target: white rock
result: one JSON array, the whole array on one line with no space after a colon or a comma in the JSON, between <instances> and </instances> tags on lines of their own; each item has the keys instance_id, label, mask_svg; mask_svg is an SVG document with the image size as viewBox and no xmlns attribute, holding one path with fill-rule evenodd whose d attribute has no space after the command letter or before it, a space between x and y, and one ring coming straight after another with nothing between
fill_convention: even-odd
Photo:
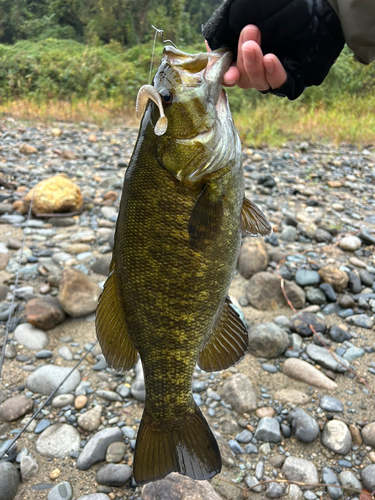
<instances>
[{"instance_id":1,"label":"white rock","mask_svg":"<svg viewBox=\"0 0 375 500\"><path fill-rule=\"evenodd\" d=\"M38 351L43 349L47 346L48 342L48 338L47 334L43 331L39 329L28 323L24 323L17 326L14 332L14 336L18 342L28 349Z\"/></svg>"}]
</instances>

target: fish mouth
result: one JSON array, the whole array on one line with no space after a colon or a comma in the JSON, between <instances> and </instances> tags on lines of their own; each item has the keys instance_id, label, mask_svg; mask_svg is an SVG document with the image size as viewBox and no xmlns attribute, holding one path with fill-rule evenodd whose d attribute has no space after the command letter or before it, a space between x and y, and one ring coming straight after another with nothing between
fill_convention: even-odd
<instances>
[{"instance_id":1,"label":"fish mouth","mask_svg":"<svg viewBox=\"0 0 375 500\"><path fill-rule=\"evenodd\" d=\"M233 58L232 53L224 49L219 49L215 51L204 53L192 54L184 52L172 46L165 46L163 52L165 61L177 71L184 85L190 87L198 86L203 80L207 83L209 96L215 104L218 103L222 88L222 83L224 75L229 68Z\"/></svg>"}]
</instances>

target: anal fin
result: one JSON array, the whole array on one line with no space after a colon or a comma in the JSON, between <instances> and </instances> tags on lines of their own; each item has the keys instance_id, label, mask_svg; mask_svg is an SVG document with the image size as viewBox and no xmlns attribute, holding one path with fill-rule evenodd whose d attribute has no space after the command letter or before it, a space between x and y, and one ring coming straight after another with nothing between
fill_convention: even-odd
<instances>
[{"instance_id":1,"label":"anal fin","mask_svg":"<svg viewBox=\"0 0 375 500\"><path fill-rule=\"evenodd\" d=\"M266 236L272 234L272 228L269 222L266 217L263 213L253 202L246 198L244 198L243 203L241 214L241 227L243 233L252 236Z\"/></svg>"},{"instance_id":2,"label":"anal fin","mask_svg":"<svg viewBox=\"0 0 375 500\"><path fill-rule=\"evenodd\" d=\"M111 267L112 270L104 286L103 292L100 294L98 306L96 312L96 327L97 337L101 346L104 355L108 363L118 370L130 370L135 364L137 360L137 351L132 342L128 334L125 316L118 298L118 294L115 279L113 261Z\"/></svg>"},{"instance_id":3,"label":"anal fin","mask_svg":"<svg viewBox=\"0 0 375 500\"><path fill-rule=\"evenodd\" d=\"M247 351L248 347L248 333L246 328L239 315L233 307L229 297L226 297L221 316L208 342L201 352L198 359L198 364L200 368L206 371L219 371L228 368L243 358Z\"/></svg>"},{"instance_id":4,"label":"anal fin","mask_svg":"<svg viewBox=\"0 0 375 500\"><path fill-rule=\"evenodd\" d=\"M224 211L222 197L218 196L214 197L206 184L197 199L191 214L188 227L190 247L194 250L199 250L203 248L206 241L211 239L218 231L221 225Z\"/></svg>"}]
</instances>

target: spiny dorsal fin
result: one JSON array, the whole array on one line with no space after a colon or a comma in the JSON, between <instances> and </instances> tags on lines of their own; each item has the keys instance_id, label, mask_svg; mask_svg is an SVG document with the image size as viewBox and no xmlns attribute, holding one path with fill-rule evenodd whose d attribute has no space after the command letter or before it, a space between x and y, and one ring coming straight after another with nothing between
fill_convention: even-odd
<instances>
[{"instance_id":1,"label":"spiny dorsal fin","mask_svg":"<svg viewBox=\"0 0 375 500\"><path fill-rule=\"evenodd\" d=\"M246 328L240 317L233 307L229 297L226 297L221 316L208 343L201 352L199 356L198 363L199 367L206 371L220 371L228 368L243 358L247 351L248 347L248 333Z\"/></svg>"},{"instance_id":2,"label":"spiny dorsal fin","mask_svg":"<svg viewBox=\"0 0 375 500\"><path fill-rule=\"evenodd\" d=\"M272 234L272 228L269 222L261 210L251 201L246 198L244 198L241 214L241 228L243 233L252 236L266 236Z\"/></svg>"},{"instance_id":3,"label":"spiny dorsal fin","mask_svg":"<svg viewBox=\"0 0 375 500\"><path fill-rule=\"evenodd\" d=\"M217 232L221 226L223 214L223 203L221 195L215 199L211 196L207 185L205 185L197 199L191 214L188 227L190 247L194 250L201 250L206 241L211 239Z\"/></svg>"},{"instance_id":4,"label":"spiny dorsal fin","mask_svg":"<svg viewBox=\"0 0 375 500\"><path fill-rule=\"evenodd\" d=\"M137 360L137 352L128 334L126 321L124 315L121 305L118 299L118 294L115 280L114 267L114 257L110 266L111 272L104 286L104 288L99 298L99 303L96 312L96 326L97 336L104 355L108 363L118 370L130 370L135 364Z\"/></svg>"}]
</instances>

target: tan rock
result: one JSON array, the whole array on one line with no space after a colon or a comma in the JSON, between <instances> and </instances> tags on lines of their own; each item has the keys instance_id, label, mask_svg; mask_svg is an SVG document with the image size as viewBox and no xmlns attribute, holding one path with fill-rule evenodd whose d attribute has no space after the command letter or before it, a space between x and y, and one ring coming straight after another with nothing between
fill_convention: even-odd
<instances>
[{"instance_id":1,"label":"tan rock","mask_svg":"<svg viewBox=\"0 0 375 500\"><path fill-rule=\"evenodd\" d=\"M5 270L9 262L10 258L9 254L1 253L0 254L0 270Z\"/></svg>"},{"instance_id":2,"label":"tan rock","mask_svg":"<svg viewBox=\"0 0 375 500\"><path fill-rule=\"evenodd\" d=\"M33 198L33 209L34 213L66 213L78 211L82 208L83 200L80 188L67 177L60 174L39 182L27 195L25 200L30 202Z\"/></svg>"},{"instance_id":3,"label":"tan rock","mask_svg":"<svg viewBox=\"0 0 375 500\"><path fill-rule=\"evenodd\" d=\"M80 410L86 406L88 399L85 395L80 395L75 398L74 405L77 410Z\"/></svg>"},{"instance_id":4,"label":"tan rock","mask_svg":"<svg viewBox=\"0 0 375 500\"><path fill-rule=\"evenodd\" d=\"M28 144L25 143L21 145L19 149L20 153L28 155L35 154L39 153L38 152L37 148Z\"/></svg>"},{"instance_id":5,"label":"tan rock","mask_svg":"<svg viewBox=\"0 0 375 500\"><path fill-rule=\"evenodd\" d=\"M347 287L348 283L348 276L345 272L338 269L332 266L327 266L319 270L319 274L323 282L327 283L333 286L336 291L340 293Z\"/></svg>"},{"instance_id":6,"label":"tan rock","mask_svg":"<svg viewBox=\"0 0 375 500\"><path fill-rule=\"evenodd\" d=\"M255 413L257 417L261 419L261 418L268 417L272 418L274 416L275 412L275 410L271 407L260 407L262 408L258 408Z\"/></svg>"},{"instance_id":7,"label":"tan rock","mask_svg":"<svg viewBox=\"0 0 375 500\"><path fill-rule=\"evenodd\" d=\"M242 246L241 249L238 262L238 269L241 274L247 279L256 273L266 270L268 263L268 254L266 246L263 239L259 238L248 239Z\"/></svg>"},{"instance_id":8,"label":"tan rock","mask_svg":"<svg viewBox=\"0 0 375 500\"><path fill-rule=\"evenodd\" d=\"M95 430L100 426L101 422L101 417L103 408L98 404L91 409L82 414L79 415L77 421L78 425L85 430L91 432Z\"/></svg>"},{"instance_id":9,"label":"tan rock","mask_svg":"<svg viewBox=\"0 0 375 500\"><path fill-rule=\"evenodd\" d=\"M309 402L311 398L306 394L300 391L293 389L281 389L274 394L273 399L281 402L282 403L292 403L298 405L303 405Z\"/></svg>"},{"instance_id":10,"label":"tan rock","mask_svg":"<svg viewBox=\"0 0 375 500\"><path fill-rule=\"evenodd\" d=\"M349 427L350 432L352 437L352 439L355 445L361 446L362 444L362 438L360 430L353 424L350 424Z\"/></svg>"},{"instance_id":11,"label":"tan rock","mask_svg":"<svg viewBox=\"0 0 375 500\"><path fill-rule=\"evenodd\" d=\"M51 130L51 134L56 137L60 137L62 134L62 130L59 128L54 128Z\"/></svg>"},{"instance_id":12,"label":"tan rock","mask_svg":"<svg viewBox=\"0 0 375 500\"><path fill-rule=\"evenodd\" d=\"M89 142L96 143L97 141L97 136L94 134L90 134L88 138Z\"/></svg>"},{"instance_id":13,"label":"tan rock","mask_svg":"<svg viewBox=\"0 0 375 500\"><path fill-rule=\"evenodd\" d=\"M74 243L76 244L71 244L67 247L66 251L69 253L74 254L78 254L84 252L90 251L92 247L90 246L92 245L81 243Z\"/></svg>"},{"instance_id":14,"label":"tan rock","mask_svg":"<svg viewBox=\"0 0 375 500\"><path fill-rule=\"evenodd\" d=\"M75 153L73 151L69 150L65 150L62 154L62 158L68 160L74 160L76 157Z\"/></svg>"},{"instance_id":15,"label":"tan rock","mask_svg":"<svg viewBox=\"0 0 375 500\"><path fill-rule=\"evenodd\" d=\"M334 390L338 388L338 385L327 377L316 368L308 363L304 361L297 358L289 358L284 362L283 369L283 373L288 376L294 379L302 381L310 385L324 389L330 390Z\"/></svg>"},{"instance_id":16,"label":"tan rock","mask_svg":"<svg viewBox=\"0 0 375 500\"><path fill-rule=\"evenodd\" d=\"M260 310L273 310L288 305L281 288L281 281L275 274L267 272L260 272L255 274L250 279L246 291L247 297L252 306L253 306ZM295 282L284 281L285 289L288 296L295 308L300 309L305 305L305 293L302 288L298 286Z\"/></svg>"},{"instance_id":17,"label":"tan rock","mask_svg":"<svg viewBox=\"0 0 375 500\"><path fill-rule=\"evenodd\" d=\"M27 321L34 326L43 330L48 330L53 328L65 319L65 314L58 300L51 297L44 298L39 298L33 299L27 303L25 309Z\"/></svg>"},{"instance_id":18,"label":"tan rock","mask_svg":"<svg viewBox=\"0 0 375 500\"><path fill-rule=\"evenodd\" d=\"M76 317L84 316L94 312L97 306L99 296L101 292L101 288L97 284L92 282L83 272L73 268L64 268L63 275L60 283L58 299L64 310L69 316Z\"/></svg>"},{"instance_id":19,"label":"tan rock","mask_svg":"<svg viewBox=\"0 0 375 500\"><path fill-rule=\"evenodd\" d=\"M341 181L335 180L331 180L327 182L328 186L332 188L339 188L343 186L341 185L343 185Z\"/></svg>"}]
</instances>

